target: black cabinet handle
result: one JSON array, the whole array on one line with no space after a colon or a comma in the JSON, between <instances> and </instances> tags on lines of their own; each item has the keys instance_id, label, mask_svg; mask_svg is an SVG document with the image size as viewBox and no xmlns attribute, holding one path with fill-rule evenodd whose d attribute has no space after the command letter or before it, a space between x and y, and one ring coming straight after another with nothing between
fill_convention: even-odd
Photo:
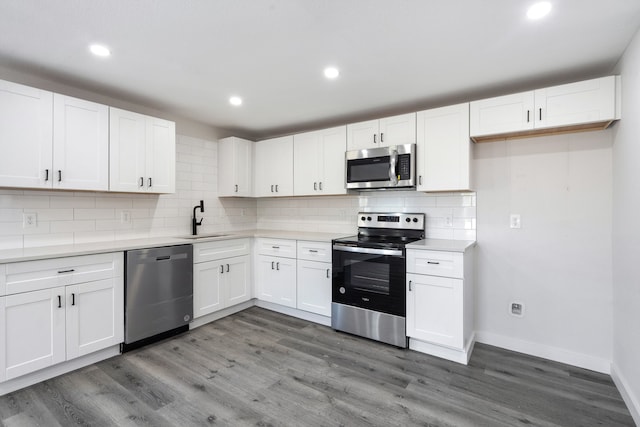
<instances>
[{"instance_id":1,"label":"black cabinet handle","mask_svg":"<svg viewBox=\"0 0 640 427\"><path fill-rule=\"evenodd\" d=\"M530 121L530 110L527 110L527 123L531 122Z\"/></svg>"},{"instance_id":2,"label":"black cabinet handle","mask_svg":"<svg viewBox=\"0 0 640 427\"><path fill-rule=\"evenodd\" d=\"M439 262L429 261L426 263L434 265L438 265L441 263Z\"/></svg>"},{"instance_id":3,"label":"black cabinet handle","mask_svg":"<svg viewBox=\"0 0 640 427\"><path fill-rule=\"evenodd\" d=\"M377 143L376 138L376 134L374 134L373 137L373 142L374 144Z\"/></svg>"},{"instance_id":4,"label":"black cabinet handle","mask_svg":"<svg viewBox=\"0 0 640 427\"><path fill-rule=\"evenodd\" d=\"M272 270L274 270L274 266L275 262L273 261L272 260L271 266Z\"/></svg>"},{"instance_id":5,"label":"black cabinet handle","mask_svg":"<svg viewBox=\"0 0 640 427\"><path fill-rule=\"evenodd\" d=\"M273 249L279 249L279 246L272 246Z\"/></svg>"},{"instance_id":6,"label":"black cabinet handle","mask_svg":"<svg viewBox=\"0 0 640 427\"><path fill-rule=\"evenodd\" d=\"M314 182L314 191L317 191L317 182Z\"/></svg>"},{"instance_id":7,"label":"black cabinet handle","mask_svg":"<svg viewBox=\"0 0 640 427\"><path fill-rule=\"evenodd\" d=\"M274 192L274 187L272 183L271 188L271 192Z\"/></svg>"},{"instance_id":8,"label":"black cabinet handle","mask_svg":"<svg viewBox=\"0 0 640 427\"><path fill-rule=\"evenodd\" d=\"M380 133L380 142L383 143L384 142L383 139L383 133Z\"/></svg>"},{"instance_id":9,"label":"black cabinet handle","mask_svg":"<svg viewBox=\"0 0 640 427\"><path fill-rule=\"evenodd\" d=\"M238 190L238 186L236 183L235 187L235 191L237 194Z\"/></svg>"},{"instance_id":10,"label":"black cabinet handle","mask_svg":"<svg viewBox=\"0 0 640 427\"><path fill-rule=\"evenodd\" d=\"M223 274L224 272L224 266L222 265L220 265L220 273Z\"/></svg>"},{"instance_id":11,"label":"black cabinet handle","mask_svg":"<svg viewBox=\"0 0 640 427\"><path fill-rule=\"evenodd\" d=\"M411 279L408 283L409 291L412 291L411 285L412 283Z\"/></svg>"},{"instance_id":12,"label":"black cabinet handle","mask_svg":"<svg viewBox=\"0 0 640 427\"><path fill-rule=\"evenodd\" d=\"M62 270L58 271L59 274L66 273L74 272L76 270L74 269L70 269L66 270Z\"/></svg>"},{"instance_id":13,"label":"black cabinet handle","mask_svg":"<svg viewBox=\"0 0 640 427\"><path fill-rule=\"evenodd\" d=\"M226 272L228 273L230 270L230 265L228 264L226 264Z\"/></svg>"},{"instance_id":14,"label":"black cabinet handle","mask_svg":"<svg viewBox=\"0 0 640 427\"><path fill-rule=\"evenodd\" d=\"M58 308L62 308L61 301L61 297L62 296L58 295Z\"/></svg>"},{"instance_id":15,"label":"black cabinet handle","mask_svg":"<svg viewBox=\"0 0 640 427\"><path fill-rule=\"evenodd\" d=\"M150 176L148 179L148 187L151 188L152 186L152 179Z\"/></svg>"},{"instance_id":16,"label":"black cabinet handle","mask_svg":"<svg viewBox=\"0 0 640 427\"><path fill-rule=\"evenodd\" d=\"M62 177L61 170L58 170L58 182L61 182L62 181Z\"/></svg>"},{"instance_id":17,"label":"black cabinet handle","mask_svg":"<svg viewBox=\"0 0 640 427\"><path fill-rule=\"evenodd\" d=\"M276 184L275 187L275 192L278 192L278 184Z\"/></svg>"},{"instance_id":18,"label":"black cabinet handle","mask_svg":"<svg viewBox=\"0 0 640 427\"><path fill-rule=\"evenodd\" d=\"M75 306L75 293L72 293L72 306Z\"/></svg>"},{"instance_id":19,"label":"black cabinet handle","mask_svg":"<svg viewBox=\"0 0 640 427\"><path fill-rule=\"evenodd\" d=\"M319 250L310 249L309 252L312 253L317 253L318 251Z\"/></svg>"},{"instance_id":20,"label":"black cabinet handle","mask_svg":"<svg viewBox=\"0 0 640 427\"><path fill-rule=\"evenodd\" d=\"M45 169L45 181L46 183L49 179L49 169Z\"/></svg>"},{"instance_id":21,"label":"black cabinet handle","mask_svg":"<svg viewBox=\"0 0 640 427\"><path fill-rule=\"evenodd\" d=\"M326 269L326 278L329 278L330 276L329 277L330 269Z\"/></svg>"},{"instance_id":22,"label":"black cabinet handle","mask_svg":"<svg viewBox=\"0 0 640 427\"><path fill-rule=\"evenodd\" d=\"M539 108L539 119L541 122L542 118L542 108Z\"/></svg>"},{"instance_id":23,"label":"black cabinet handle","mask_svg":"<svg viewBox=\"0 0 640 427\"><path fill-rule=\"evenodd\" d=\"M276 270L280 271L279 270L279 262L276 262Z\"/></svg>"},{"instance_id":24,"label":"black cabinet handle","mask_svg":"<svg viewBox=\"0 0 640 427\"><path fill-rule=\"evenodd\" d=\"M322 182L319 182L319 190L322 191Z\"/></svg>"},{"instance_id":25,"label":"black cabinet handle","mask_svg":"<svg viewBox=\"0 0 640 427\"><path fill-rule=\"evenodd\" d=\"M420 174L419 179L419 185L422 185L422 177Z\"/></svg>"},{"instance_id":26,"label":"black cabinet handle","mask_svg":"<svg viewBox=\"0 0 640 427\"><path fill-rule=\"evenodd\" d=\"M144 178L142 177L140 177L140 185L138 186L143 187L144 183Z\"/></svg>"}]
</instances>

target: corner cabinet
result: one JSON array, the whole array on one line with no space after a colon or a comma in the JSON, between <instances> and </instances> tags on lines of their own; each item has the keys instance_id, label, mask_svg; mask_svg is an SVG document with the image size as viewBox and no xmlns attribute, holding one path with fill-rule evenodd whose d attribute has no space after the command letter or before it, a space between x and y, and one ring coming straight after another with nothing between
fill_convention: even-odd
<instances>
[{"instance_id":1,"label":"corner cabinet","mask_svg":"<svg viewBox=\"0 0 640 427\"><path fill-rule=\"evenodd\" d=\"M346 194L345 181L344 177L345 171L346 125L332 128L294 135L294 157L293 161L294 171L294 196L311 195L331 195Z\"/></svg>"},{"instance_id":2,"label":"corner cabinet","mask_svg":"<svg viewBox=\"0 0 640 427\"><path fill-rule=\"evenodd\" d=\"M415 249L407 249L407 268L406 299L407 303L406 322L410 348L419 351L461 363L467 364L471 354L475 340L473 330L474 326L473 271L474 250L472 246L464 252L455 252Z\"/></svg>"},{"instance_id":3,"label":"corner cabinet","mask_svg":"<svg viewBox=\"0 0 640 427\"><path fill-rule=\"evenodd\" d=\"M254 142L245 139L234 137L229 137L218 140L218 197L251 197L253 188L253 160Z\"/></svg>"},{"instance_id":4,"label":"corner cabinet","mask_svg":"<svg viewBox=\"0 0 640 427\"><path fill-rule=\"evenodd\" d=\"M469 103L456 105L417 112L417 190L428 192L471 190L471 142L469 136Z\"/></svg>"},{"instance_id":5,"label":"corner cabinet","mask_svg":"<svg viewBox=\"0 0 640 427\"><path fill-rule=\"evenodd\" d=\"M0 382L9 381L32 372L99 351L122 343L124 335L124 306L123 253L102 254L5 264L2 280L6 288L6 296L0 298L0 311L3 326L0 332Z\"/></svg>"},{"instance_id":6,"label":"corner cabinet","mask_svg":"<svg viewBox=\"0 0 640 427\"><path fill-rule=\"evenodd\" d=\"M108 187L109 149L108 106L91 102L5 81L0 81L0 139L6 142L7 148L0 159L0 186L52 189L107 191Z\"/></svg>"},{"instance_id":7,"label":"corner cabinet","mask_svg":"<svg viewBox=\"0 0 640 427\"><path fill-rule=\"evenodd\" d=\"M350 124L347 125L347 151L354 150L404 144L415 143L416 133L416 113L410 113L380 119Z\"/></svg>"},{"instance_id":8,"label":"corner cabinet","mask_svg":"<svg viewBox=\"0 0 640 427\"><path fill-rule=\"evenodd\" d=\"M135 193L175 193L175 123L173 122L111 107L110 112L110 190Z\"/></svg>"},{"instance_id":9,"label":"corner cabinet","mask_svg":"<svg viewBox=\"0 0 640 427\"><path fill-rule=\"evenodd\" d=\"M604 129L614 121L620 119L620 76L609 76L595 79L476 101L470 103L470 135L474 141L479 142L508 138L588 130Z\"/></svg>"},{"instance_id":10,"label":"corner cabinet","mask_svg":"<svg viewBox=\"0 0 640 427\"><path fill-rule=\"evenodd\" d=\"M287 136L257 142L255 146L255 161L254 194L257 197L288 196L293 196L293 136Z\"/></svg>"},{"instance_id":11,"label":"corner cabinet","mask_svg":"<svg viewBox=\"0 0 640 427\"><path fill-rule=\"evenodd\" d=\"M194 243L194 294L193 298L194 304L194 319L252 299L251 288L251 271L250 238Z\"/></svg>"}]
</instances>

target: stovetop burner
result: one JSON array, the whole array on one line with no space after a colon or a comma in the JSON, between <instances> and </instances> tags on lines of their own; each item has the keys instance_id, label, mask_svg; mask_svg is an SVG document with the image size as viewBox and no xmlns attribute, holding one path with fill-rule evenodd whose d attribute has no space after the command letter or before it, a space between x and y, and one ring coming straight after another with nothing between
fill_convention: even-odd
<instances>
[{"instance_id":1,"label":"stovetop burner","mask_svg":"<svg viewBox=\"0 0 640 427\"><path fill-rule=\"evenodd\" d=\"M358 247L403 249L406 244L425 238L424 232L425 216L423 213L412 214L408 213L364 213L362 212L358 214L358 235L337 239L334 241L339 243Z\"/></svg>"}]
</instances>

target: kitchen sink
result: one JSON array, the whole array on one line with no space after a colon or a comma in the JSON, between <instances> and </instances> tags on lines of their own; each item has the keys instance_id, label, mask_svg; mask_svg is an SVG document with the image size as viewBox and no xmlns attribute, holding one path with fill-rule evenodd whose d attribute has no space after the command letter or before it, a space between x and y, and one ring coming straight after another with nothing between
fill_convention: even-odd
<instances>
[{"instance_id":1,"label":"kitchen sink","mask_svg":"<svg viewBox=\"0 0 640 427\"><path fill-rule=\"evenodd\" d=\"M189 239L199 239L206 238L223 237L228 236L228 234L222 233L204 233L206 234L192 235L183 236L180 238Z\"/></svg>"}]
</instances>

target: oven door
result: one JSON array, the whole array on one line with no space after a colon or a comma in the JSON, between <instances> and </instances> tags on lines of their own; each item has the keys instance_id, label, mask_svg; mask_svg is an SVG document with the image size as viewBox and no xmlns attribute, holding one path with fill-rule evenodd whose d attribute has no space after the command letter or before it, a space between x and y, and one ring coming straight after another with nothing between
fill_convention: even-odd
<instances>
[{"instance_id":1,"label":"oven door","mask_svg":"<svg viewBox=\"0 0 640 427\"><path fill-rule=\"evenodd\" d=\"M402 250L396 249L384 249L364 248L334 244L332 255L333 272L332 283L332 302L343 304L404 317L406 309L405 278L406 271L404 254Z\"/></svg>"}]
</instances>

